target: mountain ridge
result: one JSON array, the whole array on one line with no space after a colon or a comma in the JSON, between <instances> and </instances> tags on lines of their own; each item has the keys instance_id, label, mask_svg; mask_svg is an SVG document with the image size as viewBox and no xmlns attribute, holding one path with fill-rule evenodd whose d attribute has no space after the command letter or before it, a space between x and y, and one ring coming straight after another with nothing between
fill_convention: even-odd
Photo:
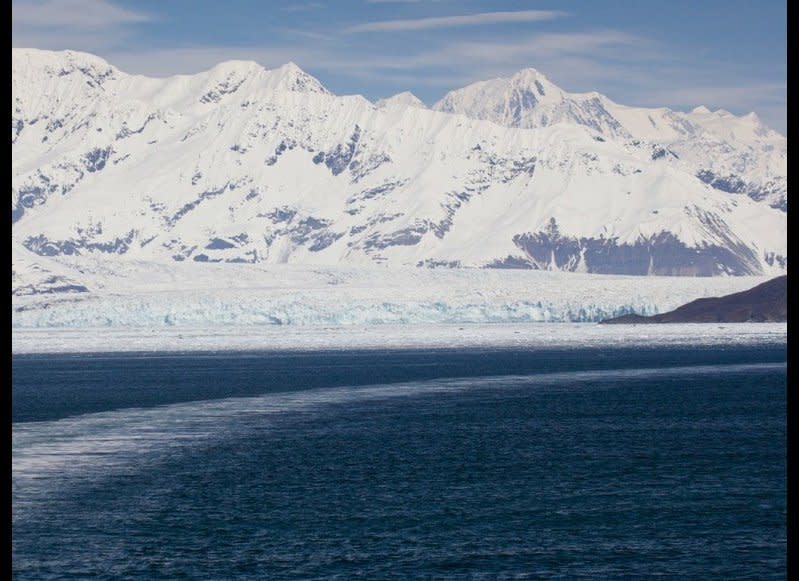
<instances>
[{"instance_id":1,"label":"mountain ridge","mask_svg":"<svg viewBox=\"0 0 799 581\"><path fill-rule=\"evenodd\" d=\"M203 73L157 79L125 74L92 54L12 50L12 213L14 249L55 260L62 256L101 255L116 260L343 264L534 268L622 274L759 275L786 270L785 212L753 197L723 191L686 170L663 145L614 139L587 125L570 121L520 129L427 108L404 96L389 107L373 104L360 95L337 96L293 63L269 70L251 61L224 62Z\"/></svg>"},{"instance_id":2,"label":"mountain ridge","mask_svg":"<svg viewBox=\"0 0 799 581\"><path fill-rule=\"evenodd\" d=\"M573 122L591 128L607 138L650 143L666 152L664 159L676 164L686 165L693 174L716 189L730 193L742 193L758 201L763 200L773 207L787 211L787 138L762 124L754 111L738 117L722 109L712 111L704 105L685 113L663 107L657 108L633 107L622 105L597 92L569 93L557 87L536 69L524 69L511 76L482 81L449 92L431 108L436 110L462 114L475 118L489 120L508 127L544 127L556 122ZM714 150L714 156L709 159L703 154Z\"/></svg>"}]
</instances>

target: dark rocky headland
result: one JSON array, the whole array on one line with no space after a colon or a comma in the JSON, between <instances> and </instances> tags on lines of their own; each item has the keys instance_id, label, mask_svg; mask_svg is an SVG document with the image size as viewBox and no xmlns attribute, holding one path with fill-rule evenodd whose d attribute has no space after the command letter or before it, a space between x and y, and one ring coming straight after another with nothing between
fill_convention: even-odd
<instances>
[{"instance_id":1,"label":"dark rocky headland","mask_svg":"<svg viewBox=\"0 0 799 581\"><path fill-rule=\"evenodd\" d=\"M631 314L601 321L602 324L640 324L663 323L722 323L745 322L787 322L787 275L782 275L745 291L718 297L701 298L681 306L671 311L651 316Z\"/></svg>"}]
</instances>

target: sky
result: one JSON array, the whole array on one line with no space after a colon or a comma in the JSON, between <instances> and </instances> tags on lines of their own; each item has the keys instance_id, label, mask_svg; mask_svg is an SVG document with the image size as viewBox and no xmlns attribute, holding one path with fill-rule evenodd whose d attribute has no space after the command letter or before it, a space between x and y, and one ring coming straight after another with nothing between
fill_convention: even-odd
<instances>
[{"instance_id":1,"label":"sky","mask_svg":"<svg viewBox=\"0 0 799 581\"><path fill-rule=\"evenodd\" d=\"M476 81L510 75L523 68L534 67L567 92L597 91L624 105L663 106L685 111L699 105L744 114L753 111L769 126L787 135L787 0L527 0L299 0L295 2L262 0L12 0L12 46L86 51L102 57L125 72L158 76L199 72L228 59L254 60L269 69L292 61L336 94L360 94L373 101L408 89L430 106L449 91Z\"/></svg>"}]
</instances>

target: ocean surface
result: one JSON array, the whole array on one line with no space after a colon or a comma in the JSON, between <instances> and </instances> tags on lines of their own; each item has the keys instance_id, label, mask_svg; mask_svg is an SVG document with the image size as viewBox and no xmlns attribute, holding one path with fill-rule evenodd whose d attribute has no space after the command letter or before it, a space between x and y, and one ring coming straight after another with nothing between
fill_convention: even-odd
<instances>
[{"instance_id":1,"label":"ocean surface","mask_svg":"<svg viewBox=\"0 0 799 581\"><path fill-rule=\"evenodd\" d=\"M13 356L12 463L12 562L14 579L463 578L610 578L629 577L785 579L786 573L786 348L774 345L746 346L575 347L527 350L493 349L248 353L25 355Z\"/></svg>"}]
</instances>

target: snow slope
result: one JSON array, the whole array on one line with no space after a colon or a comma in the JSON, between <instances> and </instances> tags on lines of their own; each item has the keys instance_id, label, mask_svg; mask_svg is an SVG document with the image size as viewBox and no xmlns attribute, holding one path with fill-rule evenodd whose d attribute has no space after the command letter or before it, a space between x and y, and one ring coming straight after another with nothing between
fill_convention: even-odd
<instances>
[{"instance_id":1,"label":"snow slope","mask_svg":"<svg viewBox=\"0 0 799 581\"><path fill-rule=\"evenodd\" d=\"M111 266L137 261L172 267L189 262L197 272L212 272L210 263L425 266L517 268L634 275L772 275L787 269L786 214L784 200L784 140L754 120L698 110L688 114L621 107L602 97L570 97L536 73L522 71L519 85L540 83L553 113L541 123L539 107L521 98L518 117L484 115L473 108L497 93L493 89L472 99L448 97L436 107L464 114L430 110L406 93L376 105L359 96L335 96L292 63L269 71L248 60L222 63L204 73L157 79L125 74L99 58L85 53L12 49L12 208L16 294L32 294L57 285L94 288L78 277L47 282L47 259L71 257L79 261L95 258ZM735 174L748 184L774 181L777 194L732 195L697 167L723 177L738 157L738 140L772 146L773 157L750 154L757 168ZM640 133L649 115L661 129Z\"/></svg>"},{"instance_id":2,"label":"snow slope","mask_svg":"<svg viewBox=\"0 0 799 581\"><path fill-rule=\"evenodd\" d=\"M381 99L375 102L375 106L379 108L387 108L391 107L396 108L404 108L409 107L426 108L425 104L411 92L405 91L385 99Z\"/></svg>"},{"instance_id":3,"label":"snow slope","mask_svg":"<svg viewBox=\"0 0 799 581\"><path fill-rule=\"evenodd\" d=\"M787 139L764 125L754 113L738 117L722 109L713 112L703 105L686 114L665 108L640 108L621 105L598 93L567 93L552 83L542 74L534 69L524 69L511 77L479 82L449 93L432 107L436 110L463 114L473 118L489 120L510 127L541 128L560 123L575 123L591 129L603 137L624 144L625 148L642 152L691 174L720 191L735 194L743 194L787 212Z\"/></svg>"}]
</instances>

